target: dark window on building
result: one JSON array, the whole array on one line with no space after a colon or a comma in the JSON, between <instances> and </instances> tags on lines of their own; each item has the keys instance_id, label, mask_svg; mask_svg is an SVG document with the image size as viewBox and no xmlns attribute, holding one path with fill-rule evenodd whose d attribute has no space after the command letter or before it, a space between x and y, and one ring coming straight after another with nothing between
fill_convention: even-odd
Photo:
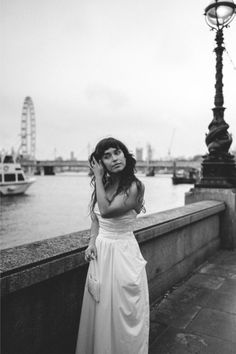
<instances>
[{"instance_id":1,"label":"dark window on building","mask_svg":"<svg viewBox=\"0 0 236 354\"><path fill-rule=\"evenodd\" d=\"M23 174L18 174L18 181L24 181L24 177Z\"/></svg>"},{"instance_id":2,"label":"dark window on building","mask_svg":"<svg viewBox=\"0 0 236 354\"><path fill-rule=\"evenodd\" d=\"M6 155L4 158L3 162L6 163L14 163L13 156L9 155Z\"/></svg>"},{"instance_id":3,"label":"dark window on building","mask_svg":"<svg viewBox=\"0 0 236 354\"><path fill-rule=\"evenodd\" d=\"M16 176L17 175L13 174L8 173L10 174L5 174L4 177L5 182L12 182L16 181Z\"/></svg>"}]
</instances>

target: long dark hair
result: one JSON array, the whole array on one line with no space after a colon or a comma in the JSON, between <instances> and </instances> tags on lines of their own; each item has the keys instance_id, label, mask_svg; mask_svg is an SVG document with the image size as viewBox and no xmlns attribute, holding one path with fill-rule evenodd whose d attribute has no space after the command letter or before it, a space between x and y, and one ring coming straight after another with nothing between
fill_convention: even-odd
<instances>
[{"instance_id":1,"label":"long dark hair","mask_svg":"<svg viewBox=\"0 0 236 354\"><path fill-rule=\"evenodd\" d=\"M120 174L120 179L118 187L115 194L110 202L119 194L123 192L128 196L131 185L134 181L136 183L138 192L137 199L138 201L142 201L142 205L141 210L145 212L143 197L143 186L141 182L135 175L136 170L135 165L136 165L136 161L132 154L128 150L126 146L120 141L114 138L110 137L109 138L105 138L98 142L93 153L90 155L89 160L90 167L92 167L92 161L94 157L97 162L102 159L105 151L110 148L114 148L122 150L126 159L126 165L124 169ZM90 207L90 213L92 213L95 205L97 201L96 194L96 190L95 177L93 173L91 173L91 184L93 187L93 191L91 196ZM103 183L105 187L109 185L111 179L109 174L105 168L105 172L103 178Z\"/></svg>"}]
</instances>

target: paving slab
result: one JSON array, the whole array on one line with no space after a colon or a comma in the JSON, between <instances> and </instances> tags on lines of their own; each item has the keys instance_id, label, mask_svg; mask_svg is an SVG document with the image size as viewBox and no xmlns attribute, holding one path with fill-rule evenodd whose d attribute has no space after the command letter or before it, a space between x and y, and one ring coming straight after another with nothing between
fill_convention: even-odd
<instances>
[{"instance_id":1,"label":"paving slab","mask_svg":"<svg viewBox=\"0 0 236 354\"><path fill-rule=\"evenodd\" d=\"M149 343L150 345L162 335L164 331L168 328L168 325L163 324L156 322L153 321L150 327L149 338Z\"/></svg>"},{"instance_id":2,"label":"paving slab","mask_svg":"<svg viewBox=\"0 0 236 354\"><path fill-rule=\"evenodd\" d=\"M213 293L205 304L205 307L218 310L220 311L227 312L232 314L236 314L236 292L235 294L229 293L224 293L217 291Z\"/></svg>"},{"instance_id":3,"label":"paving slab","mask_svg":"<svg viewBox=\"0 0 236 354\"><path fill-rule=\"evenodd\" d=\"M206 308L201 310L192 322L188 327L188 331L190 331L199 334L205 334L210 336L219 338L223 340L227 340L235 343L235 353L236 351L236 315L234 314L227 313L220 311Z\"/></svg>"},{"instance_id":4,"label":"paving slab","mask_svg":"<svg viewBox=\"0 0 236 354\"><path fill-rule=\"evenodd\" d=\"M180 284L178 284L167 292L162 300L154 309L151 313L151 336L149 354L236 354L236 250L234 251L221 251L202 265L185 281Z\"/></svg>"},{"instance_id":5,"label":"paving slab","mask_svg":"<svg viewBox=\"0 0 236 354\"><path fill-rule=\"evenodd\" d=\"M207 264L200 269L200 273L207 274L211 274L229 279L234 278L235 275L236 277L236 266L234 265L223 265L211 264Z\"/></svg>"},{"instance_id":6,"label":"paving slab","mask_svg":"<svg viewBox=\"0 0 236 354\"><path fill-rule=\"evenodd\" d=\"M187 326L201 309L201 307L199 306L186 303L180 303L177 301L173 301L168 299L164 299L161 303L157 311L151 315L151 321L161 323L167 325L172 325L173 327L185 329Z\"/></svg>"},{"instance_id":7,"label":"paving slab","mask_svg":"<svg viewBox=\"0 0 236 354\"><path fill-rule=\"evenodd\" d=\"M201 306L202 307L207 304L210 298L213 293L213 290L211 289L206 288L194 287L190 285L184 284L168 296L168 299L175 301L182 304L197 305Z\"/></svg>"},{"instance_id":8,"label":"paving slab","mask_svg":"<svg viewBox=\"0 0 236 354\"><path fill-rule=\"evenodd\" d=\"M194 274L186 283L187 285L191 285L195 287L202 287L214 290L218 289L221 287L225 280L225 278L209 274Z\"/></svg>"},{"instance_id":9,"label":"paving slab","mask_svg":"<svg viewBox=\"0 0 236 354\"><path fill-rule=\"evenodd\" d=\"M159 339L153 345L149 350L149 354L235 354L235 344L230 342L225 341L215 337L205 336L207 335L199 334L189 333L185 331L180 331L175 328L169 327Z\"/></svg>"},{"instance_id":10,"label":"paving slab","mask_svg":"<svg viewBox=\"0 0 236 354\"><path fill-rule=\"evenodd\" d=\"M236 295L236 279L226 279L222 284L217 290L220 292L229 293L231 293Z\"/></svg>"}]
</instances>

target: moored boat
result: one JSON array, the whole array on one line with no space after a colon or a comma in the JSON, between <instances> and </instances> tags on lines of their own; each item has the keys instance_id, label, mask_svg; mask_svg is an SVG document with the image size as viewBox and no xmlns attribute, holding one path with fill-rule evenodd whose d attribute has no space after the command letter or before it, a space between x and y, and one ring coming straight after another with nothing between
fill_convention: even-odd
<instances>
[{"instance_id":1,"label":"moored boat","mask_svg":"<svg viewBox=\"0 0 236 354\"><path fill-rule=\"evenodd\" d=\"M146 173L147 178L148 177L151 177L155 176L155 169L153 168L149 168Z\"/></svg>"},{"instance_id":2,"label":"moored boat","mask_svg":"<svg viewBox=\"0 0 236 354\"><path fill-rule=\"evenodd\" d=\"M22 194L35 182L35 178L26 176L20 164L17 160L15 156L6 154L7 155L0 155L0 195L13 195Z\"/></svg>"},{"instance_id":3,"label":"moored boat","mask_svg":"<svg viewBox=\"0 0 236 354\"><path fill-rule=\"evenodd\" d=\"M178 170L174 171L172 178L172 181L174 185L179 184L195 184L197 181L199 177L199 171L195 169L191 168L188 170Z\"/></svg>"}]
</instances>

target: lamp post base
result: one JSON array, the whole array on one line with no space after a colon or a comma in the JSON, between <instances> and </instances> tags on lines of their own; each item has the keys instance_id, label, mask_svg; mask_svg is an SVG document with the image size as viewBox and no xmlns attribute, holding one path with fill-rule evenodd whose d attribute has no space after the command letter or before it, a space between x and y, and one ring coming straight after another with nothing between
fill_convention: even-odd
<instances>
[{"instance_id":1,"label":"lamp post base","mask_svg":"<svg viewBox=\"0 0 236 354\"><path fill-rule=\"evenodd\" d=\"M206 155L204 160L202 163L202 176L199 182L195 183L195 188L236 188L236 168L234 156L228 153L222 158L210 155Z\"/></svg>"}]
</instances>

